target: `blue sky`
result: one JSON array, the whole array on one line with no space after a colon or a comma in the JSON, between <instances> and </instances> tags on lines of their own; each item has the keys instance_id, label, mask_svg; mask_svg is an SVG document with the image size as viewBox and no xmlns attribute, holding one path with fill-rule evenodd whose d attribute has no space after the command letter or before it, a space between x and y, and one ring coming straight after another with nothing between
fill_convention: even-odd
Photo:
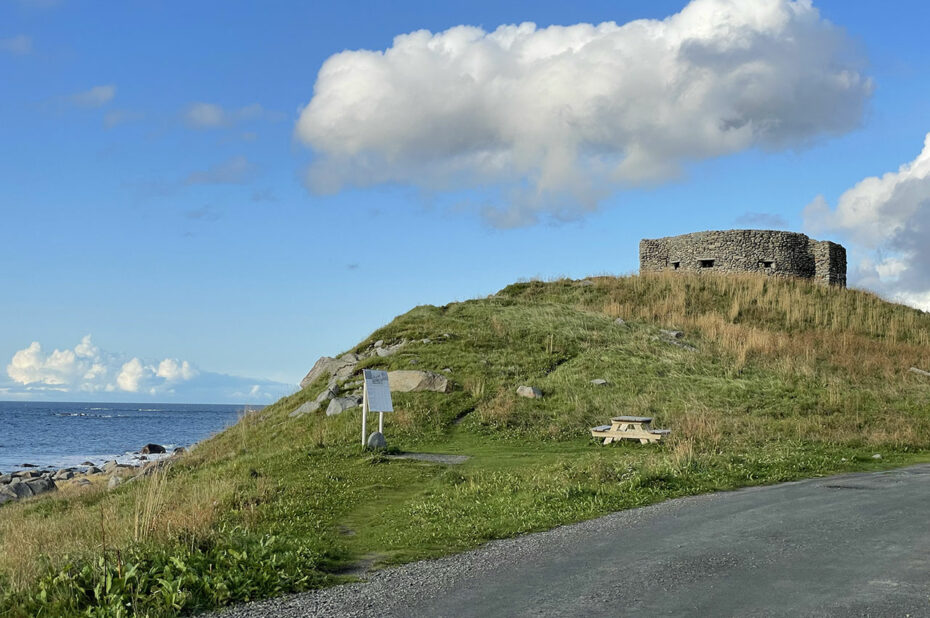
<instances>
[{"instance_id":1,"label":"blue sky","mask_svg":"<svg viewBox=\"0 0 930 618\"><path fill-rule=\"evenodd\" d=\"M275 3L40 0L0 0L0 291L0 398L266 403L291 390L319 356L337 354L415 304L442 304L489 294L518 279L634 272L639 238L732 227L781 227L839 240L849 247L851 283L930 310L930 279L922 265L930 232L928 155L919 158L929 129L930 54L925 35L930 10L924 2L748 2L760 15L732 15L727 1L671 2ZM513 36L531 49L576 45L570 58L529 66L492 34L500 25L536 23ZM653 37L576 25L665 19L687 7L688 14L672 25L646 22ZM664 69L685 82L689 94L668 95ZM706 39L672 53L666 43L697 34ZM734 81L735 71L761 66L759 82ZM394 43L394 37L423 29L422 42ZM322 66L336 54L332 79L317 81ZM396 52L371 59L355 51L392 49ZM722 118L737 128L716 134ZM464 66L479 72L462 82Z\"/></svg>"}]
</instances>

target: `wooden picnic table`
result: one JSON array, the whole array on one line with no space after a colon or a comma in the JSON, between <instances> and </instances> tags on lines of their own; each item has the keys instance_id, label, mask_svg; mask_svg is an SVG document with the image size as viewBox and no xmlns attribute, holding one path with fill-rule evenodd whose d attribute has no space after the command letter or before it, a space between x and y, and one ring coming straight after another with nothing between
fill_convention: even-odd
<instances>
[{"instance_id":1,"label":"wooden picnic table","mask_svg":"<svg viewBox=\"0 0 930 618\"><path fill-rule=\"evenodd\" d=\"M604 425L591 428L592 437L604 438L604 445L623 439L638 440L641 444L658 442L671 431L667 429L651 429L652 417L620 416L611 418L611 425Z\"/></svg>"}]
</instances>

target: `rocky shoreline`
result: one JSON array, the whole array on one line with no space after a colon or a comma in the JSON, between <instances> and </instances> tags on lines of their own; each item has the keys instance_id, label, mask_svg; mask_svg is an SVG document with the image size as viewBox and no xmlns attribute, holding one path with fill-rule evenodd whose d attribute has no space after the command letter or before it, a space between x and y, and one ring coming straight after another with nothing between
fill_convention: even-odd
<instances>
[{"instance_id":1,"label":"rocky shoreline","mask_svg":"<svg viewBox=\"0 0 930 618\"><path fill-rule=\"evenodd\" d=\"M130 454L130 463L121 463L115 459L110 460L99 466L90 461L85 461L81 465L61 468L41 467L27 463L21 464L17 470L6 473L0 472L0 505L56 491L61 487L72 486L80 489L103 485L105 483L108 489L113 489L121 484L143 476L147 476L168 465L174 459L185 451L184 447L178 447L169 453L165 447L157 444L147 444L137 452Z\"/></svg>"}]
</instances>

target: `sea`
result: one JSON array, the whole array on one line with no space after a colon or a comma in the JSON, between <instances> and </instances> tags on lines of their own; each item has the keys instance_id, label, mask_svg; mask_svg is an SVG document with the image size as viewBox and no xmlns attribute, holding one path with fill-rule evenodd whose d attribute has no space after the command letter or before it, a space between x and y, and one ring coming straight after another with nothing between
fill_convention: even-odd
<instances>
[{"instance_id":1,"label":"sea","mask_svg":"<svg viewBox=\"0 0 930 618\"><path fill-rule=\"evenodd\" d=\"M169 454L175 447L189 447L236 422L246 408L241 405L177 404L0 402L0 473L21 469L23 464L56 468L78 466L86 461L99 465L114 458L121 463L138 463L137 453L145 444L154 443L167 447Z\"/></svg>"}]
</instances>

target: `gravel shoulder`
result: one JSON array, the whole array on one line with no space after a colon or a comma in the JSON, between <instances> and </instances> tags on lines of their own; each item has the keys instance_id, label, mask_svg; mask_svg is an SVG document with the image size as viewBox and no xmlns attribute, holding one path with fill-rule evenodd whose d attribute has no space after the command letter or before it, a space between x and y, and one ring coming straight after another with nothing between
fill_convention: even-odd
<instances>
[{"instance_id":1,"label":"gravel shoulder","mask_svg":"<svg viewBox=\"0 0 930 618\"><path fill-rule=\"evenodd\" d=\"M225 618L324 616L610 616L622 615L761 616L930 616L930 464L883 472L845 475L678 499L522 537L492 542L466 553L370 572L365 581L243 605L216 614Z\"/></svg>"}]
</instances>

